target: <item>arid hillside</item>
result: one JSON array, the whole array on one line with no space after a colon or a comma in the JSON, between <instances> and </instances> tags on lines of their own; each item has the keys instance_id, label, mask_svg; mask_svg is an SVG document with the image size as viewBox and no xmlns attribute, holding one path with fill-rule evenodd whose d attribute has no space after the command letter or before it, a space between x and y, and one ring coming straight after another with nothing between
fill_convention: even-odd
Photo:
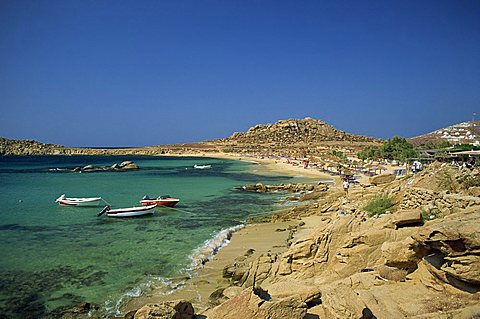
<instances>
[{"instance_id":1,"label":"arid hillside","mask_svg":"<svg viewBox=\"0 0 480 319\"><path fill-rule=\"evenodd\" d=\"M480 121L471 121L469 122L465 122L449 126L445 128L439 129L429 133L413 137L408 139L409 142L416 146L430 144L435 144L446 141L452 144L465 144L480 145Z\"/></svg>"},{"instance_id":2,"label":"arid hillside","mask_svg":"<svg viewBox=\"0 0 480 319\"><path fill-rule=\"evenodd\" d=\"M381 140L370 137L356 135L335 129L334 127L320 120L309 118L297 119L281 120L273 124L260 124L250 128L247 132L237 132L228 138L217 140L210 142L221 148L236 153L288 155L302 156L309 154L319 155L330 150L340 150L355 152L367 146L380 144Z\"/></svg>"}]
</instances>

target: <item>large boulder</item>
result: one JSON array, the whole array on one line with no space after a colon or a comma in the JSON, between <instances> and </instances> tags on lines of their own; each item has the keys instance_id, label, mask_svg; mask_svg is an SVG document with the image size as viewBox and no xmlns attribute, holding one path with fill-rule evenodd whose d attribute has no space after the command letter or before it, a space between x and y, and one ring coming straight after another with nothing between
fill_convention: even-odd
<instances>
[{"instance_id":1,"label":"large boulder","mask_svg":"<svg viewBox=\"0 0 480 319\"><path fill-rule=\"evenodd\" d=\"M480 211L476 211L471 213L459 213L449 216L443 220L435 221L423 227L413 238L429 252L439 257L435 259L429 257L426 261L430 261L436 268L457 279L470 284L476 285L480 285L480 225L478 221L480 218Z\"/></svg>"},{"instance_id":2,"label":"large boulder","mask_svg":"<svg viewBox=\"0 0 480 319\"><path fill-rule=\"evenodd\" d=\"M396 229L403 227L412 226L419 226L423 225L423 219L421 213L421 211L417 210L403 210L394 214L390 221L390 226L391 226Z\"/></svg>"},{"instance_id":3,"label":"large boulder","mask_svg":"<svg viewBox=\"0 0 480 319\"><path fill-rule=\"evenodd\" d=\"M382 256L384 260L384 264L388 266L398 268L398 269L413 270L417 268L417 264L426 253L426 251L420 247L416 241L413 238L409 237L401 241L386 242L382 244L381 248Z\"/></svg>"},{"instance_id":4,"label":"large boulder","mask_svg":"<svg viewBox=\"0 0 480 319\"><path fill-rule=\"evenodd\" d=\"M298 295L280 299L274 298L266 291L259 288L247 288L242 293L235 297L208 311L206 314L208 319L237 319L276 318L303 319L307 312L307 306Z\"/></svg>"},{"instance_id":5,"label":"large boulder","mask_svg":"<svg viewBox=\"0 0 480 319\"><path fill-rule=\"evenodd\" d=\"M134 319L192 319L194 316L194 311L193 307L191 303L183 300L178 300L176 301L169 301L157 304L148 304L139 309L134 315Z\"/></svg>"},{"instance_id":6,"label":"large boulder","mask_svg":"<svg viewBox=\"0 0 480 319\"><path fill-rule=\"evenodd\" d=\"M392 182L396 179L396 176L393 174L381 174L383 175L379 175L371 177L370 178L370 183L374 185L378 185L385 184Z\"/></svg>"},{"instance_id":7,"label":"large boulder","mask_svg":"<svg viewBox=\"0 0 480 319\"><path fill-rule=\"evenodd\" d=\"M132 170L139 169L139 166L132 161L123 161L119 166L120 169L125 170Z\"/></svg>"},{"instance_id":8,"label":"large boulder","mask_svg":"<svg viewBox=\"0 0 480 319\"><path fill-rule=\"evenodd\" d=\"M318 287L310 284L304 283L300 281L292 279L287 279L273 284L268 286L268 291L271 296L275 298L282 298L291 297L297 295L300 297L303 302L307 303L318 302L320 303L321 293Z\"/></svg>"}]
</instances>

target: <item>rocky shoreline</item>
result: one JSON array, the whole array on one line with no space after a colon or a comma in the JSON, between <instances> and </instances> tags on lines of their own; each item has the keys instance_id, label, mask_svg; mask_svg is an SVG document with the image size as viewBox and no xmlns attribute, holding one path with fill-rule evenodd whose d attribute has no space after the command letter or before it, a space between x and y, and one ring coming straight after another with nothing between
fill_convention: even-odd
<instances>
[{"instance_id":1,"label":"rocky shoreline","mask_svg":"<svg viewBox=\"0 0 480 319\"><path fill-rule=\"evenodd\" d=\"M255 184L240 186L239 191L292 193L291 199L301 204L286 208L271 215L250 219L247 226L233 235L228 246L224 248L182 288L167 295L153 293L131 301L123 309L125 318L236 318L452 318L480 318L480 174L478 169L457 168L446 164L434 163L418 174L399 177L389 174L362 179L359 184L352 184L347 195L338 185L273 185ZM127 149L85 149L65 148L54 145L39 145L32 141L16 144L3 139L0 144L0 155L46 154L67 155L191 155L228 156L232 158L271 157L271 162L283 168L276 160L285 157L289 159L303 156L328 158L330 151L340 149L348 155L366 146L379 144L377 139L354 136L337 130L323 122L307 118L302 120L289 120L253 127L248 132L235 134L229 138L198 143ZM92 318L90 305L82 305L64 313L64 318ZM366 208L373 203L383 207L380 212ZM295 167L295 172L309 173L301 167Z\"/></svg>"},{"instance_id":2,"label":"rocky shoreline","mask_svg":"<svg viewBox=\"0 0 480 319\"><path fill-rule=\"evenodd\" d=\"M282 211L258 220L232 236L231 243L210 262L217 274L210 274L208 288L200 281L191 287L192 293L177 293L159 298L152 296L147 304L129 312L124 318L174 318L175 314L184 318L397 318L477 318L480 314L480 236L480 227L477 222L480 217L480 197L472 196L471 189L460 183L456 189L447 190L440 176L450 175L452 179L460 181L468 176L479 176L478 170L457 170L445 164L433 164L420 174L376 185L368 183L353 186L348 197L337 187L314 190L303 195L303 205ZM393 200L393 206L385 214L372 215L365 210L366 204L379 194L384 194ZM444 196L455 199L455 204L447 205ZM199 300L193 291L208 296ZM257 241L271 241L271 246ZM221 259L232 253L229 261ZM412 190L421 195L411 197ZM254 243L266 246L259 249ZM263 189L265 185L253 189Z\"/></svg>"}]
</instances>

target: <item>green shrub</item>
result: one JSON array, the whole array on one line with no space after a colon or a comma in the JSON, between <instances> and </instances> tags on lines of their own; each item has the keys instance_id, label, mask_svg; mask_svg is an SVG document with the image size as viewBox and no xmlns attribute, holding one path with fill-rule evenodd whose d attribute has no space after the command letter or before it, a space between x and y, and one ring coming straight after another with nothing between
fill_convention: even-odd
<instances>
[{"instance_id":1,"label":"green shrub","mask_svg":"<svg viewBox=\"0 0 480 319\"><path fill-rule=\"evenodd\" d=\"M417 157L418 153L413 147L407 140L396 136L392 138L383 142L382 146L370 146L359 152L357 155L361 160L382 158L404 162L408 159Z\"/></svg>"},{"instance_id":2,"label":"green shrub","mask_svg":"<svg viewBox=\"0 0 480 319\"><path fill-rule=\"evenodd\" d=\"M379 194L370 201L365 205L364 210L367 211L369 216L371 217L375 215L379 215L383 214L393 206L392 200L385 194Z\"/></svg>"},{"instance_id":3,"label":"green shrub","mask_svg":"<svg viewBox=\"0 0 480 319\"><path fill-rule=\"evenodd\" d=\"M330 151L329 153L334 156L338 157L340 160L345 161L348 159L346 155L342 152L341 151L333 150L334 151Z\"/></svg>"}]
</instances>

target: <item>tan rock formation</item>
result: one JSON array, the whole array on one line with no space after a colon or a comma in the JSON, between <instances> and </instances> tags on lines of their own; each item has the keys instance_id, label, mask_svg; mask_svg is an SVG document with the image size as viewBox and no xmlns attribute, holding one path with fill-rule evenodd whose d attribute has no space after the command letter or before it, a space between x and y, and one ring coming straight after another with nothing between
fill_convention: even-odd
<instances>
[{"instance_id":1,"label":"tan rock formation","mask_svg":"<svg viewBox=\"0 0 480 319\"><path fill-rule=\"evenodd\" d=\"M393 182L396 178L397 177L393 174L381 174L383 175L372 176L370 179L370 183L374 185L380 185L389 183Z\"/></svg>"},{"instance_id":2,"label":"tan rock formation","mask_svg":"<svg viewBox=\"0 0 480 319\"><path fill-rule=\"evenodd\" d=\"M317 199L318 203L312 214L322 218L308 234L293 238L290 247L282 254L269 254L239 263L237 269L232 269L232 283L244 287L260 286L273 298L283 298L296 296L307 305L307 314L321 318L398 318L402 317L427 318L450 317L467 318L480 314L480 236L480 203L477 198L461 193L447 193L434 183L427 183L428 178L434 179L438 170L443 168L433 166L425 175L392 182L383 187L384 192L408 197L413 186L421 205L442 199L455 208L443 215L438 215L432 220L424 221L420 209L406 210L399 209L405 202L403 198L397 198L397 203L391 213L368 219L361 209L366 201L378 192L378 188L352 189L347 202L338 201L341 192L332 190ZM286 212L283 217L311 216L312 209L297 210L297 216ZM339 214L339 210L355 213ZM425 185L434 189L420 188Z\"/></svg>"},{"instance_id":3,"label":"tan rock formation","mask_svg":"<svg viewBox=\"0 0 480 319\"><path fill-rule=\"evenodd\" d=\"M276 318L303 319L306 314L307 305L303 302L299 296L295 296L283 298L273 298L266 292L257 288L247 288L242 293L207 312L206 314L208 319L237 319Z\"/></svg>"},{"instance_id":4,"label":"tan rock formation","mask_svg":"<svg viewBox=\"0 0 480 319\"><path fill-rule=\"evenodd\" d=\"M134 315L134 319L192 319L194 316L194 310L190 302L179 300L181 301L169 301L158 304L148 304L138 310Z\"/></svg>"}]
</instances>

